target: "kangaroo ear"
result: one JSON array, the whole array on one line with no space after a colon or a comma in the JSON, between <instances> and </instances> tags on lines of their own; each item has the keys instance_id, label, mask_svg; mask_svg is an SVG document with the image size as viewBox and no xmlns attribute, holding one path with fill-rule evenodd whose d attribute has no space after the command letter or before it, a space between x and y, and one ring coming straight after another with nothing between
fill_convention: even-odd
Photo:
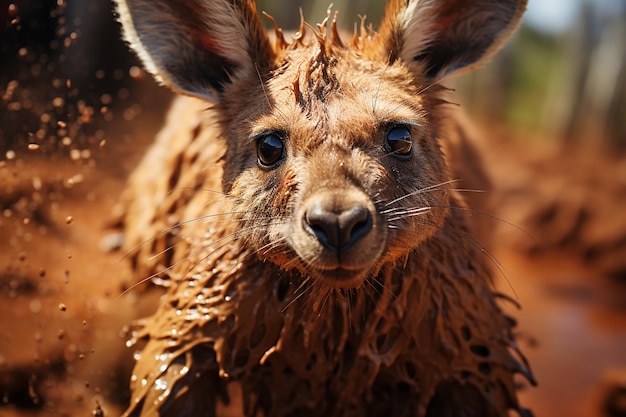
<instances>
[{"instance_id":1,"label":"kangaroo ear","mask_svg":"<svg viewBox=\"0 0 626 417\"><path fill-rule=\"evenodd\" d=\"M147 70L153 74L158 81L181 93L214 100L232 80L262 71L271 65L273 53L266 33L262 26L253 0L116 0L119 17L123 27L124 36L143 62Z\"/></svg>"},{"instance_id":2,"label":"kangaroo ear","mask_svg":"<svg viewBox=\"0 0 626 417\"><path fill-rule=\"evenodd\" d=\"M468 71L479 66L491 57L518 26L526 6L527 0L389 0L385 12L385 16L379 30L379 56L392 62L399 58L413 66L417 65L420 70L433 80L452 74Z\"/></svg>"}]
</instances>

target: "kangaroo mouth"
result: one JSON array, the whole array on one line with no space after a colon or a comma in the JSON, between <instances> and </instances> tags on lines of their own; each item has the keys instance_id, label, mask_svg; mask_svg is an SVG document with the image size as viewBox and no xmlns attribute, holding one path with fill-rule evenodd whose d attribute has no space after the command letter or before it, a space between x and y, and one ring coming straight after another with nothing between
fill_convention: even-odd
<instances>
[{"instance_id":1,"label":"kangaroo mouth","mask_svg":"<svg viewBox=\"0 0 626 417\"><path fill-rule=\"evenodd\" d=\"M328 287L339 289L352 289L359 288L367 279L372 272L373 268L371 267L355 268L348 268L340 266L332 268L316 268L313 266L309 266L307 272L311 275L321 284Z\"/></svg>"}]
</instances>

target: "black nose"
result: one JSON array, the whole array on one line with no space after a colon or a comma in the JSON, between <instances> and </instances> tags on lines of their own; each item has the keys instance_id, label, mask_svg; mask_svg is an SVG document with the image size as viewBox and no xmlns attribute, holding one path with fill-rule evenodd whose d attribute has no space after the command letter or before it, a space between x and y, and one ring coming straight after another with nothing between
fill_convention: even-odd
<instances>
[{"instance_id":1,"label":"black nose","mask_svg":"<svg viewBox=\"0 0 626 417\"><path fill-rule=\"evenodd\" d=\"M326 206L323 201L315 201L307 210L304 217L305 230L316 237L318 241L328 248L334 250L342 250L346 249L368 233L372 227L372 218L369 210L362 205L358 203L341 210L334 210Z\"/></svg>"}]
</instances>

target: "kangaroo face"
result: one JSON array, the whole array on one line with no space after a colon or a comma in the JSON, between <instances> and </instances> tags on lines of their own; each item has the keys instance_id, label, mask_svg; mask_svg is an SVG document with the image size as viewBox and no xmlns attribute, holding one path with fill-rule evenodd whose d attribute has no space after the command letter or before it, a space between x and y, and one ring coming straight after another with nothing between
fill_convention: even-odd
<instances>
[{"instance_id":1,"label":"kangaroo face","mask_svg":"<svg viewBox=\"0 0 626 417\"><path fill-rule=\"evenodd\" d=\"M286 269L295 268L327 285L346 288L358 286L378 267L413 249L437 230L446 212L447 196L442 186L446 177L444 164L438 147L433 117L428 108L434 107L433 98L420 92L430 86L419 80L400 62L391 66L377 64L346 50L314 41L286 54L283 62L263 86L258 79L249 81L257 85L246 101L225 100L222 105L227 115L222 121L227 147L225 170L225 187L234 202L234 211L242 214L242 228L252 230L247 240L262 257L269 257ZM240 93L232 91L226 97L241 97ZM258 109L250 115L249 108Z\"/></svg>"},{"instance_id":2,"label":"kangaroo face","mask_svg":"<svg viewBox=\"0 0 626 417\"><path fill-rule=\"evenodd\" d=\"M525 7L525 0L478 0L463 3L451 0L389 0L378 33L362 28L349 45L340 40L335 23L328 18L315 30L303 24L291 43L285 41L281 31L275 27L276 39L272 45L260 21L253 0L195 0L117 0L118 8L127 39L156 78L179 92L214 102L211 113L218 121L217 135L225 141L224 190L230 199L239 227L238 234L259 257L271 260L283 269L299 269L306 278L330 287L356 288L383 265L407 255L442 227L448 205L446 169L439 146L443 78L473 68L492 55L517 24Z\"/></svg>"}]
</instances>

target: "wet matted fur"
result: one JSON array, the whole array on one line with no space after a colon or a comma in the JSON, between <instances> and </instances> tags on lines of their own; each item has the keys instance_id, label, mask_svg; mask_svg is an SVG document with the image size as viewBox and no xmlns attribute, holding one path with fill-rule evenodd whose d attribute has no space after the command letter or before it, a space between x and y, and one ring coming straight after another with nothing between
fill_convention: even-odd
<instances>
[{"instance_id":1,"label":"wet matted fur","mask_svg":"<svg viewBox=\"0 0 626 417\"><path fill-rule=\"evenodd\" d=\"M447 104L442 78L473 68L489 57L518 24L526 1L389 1L378 33L364 27L346 44L329 18L315 29L304 24L290 43L277 28L273 44L263 30L252 1L117 1L127 38L155 77L178 92L198 98L178 98L156 143L133 175L124 194L126 248L140 247L131 256L138 278L164 272L170 289L164 302L131 341L143 340L132 380L132 400L126 416L207 416L234 412L224 404L235 403L235 412L248 416L373 416L386 414L420 416L506 416L511 408L526 416L516 399L513 375L519 372L533 379L512 335L513 322L497 305L500 296L491 289L490 260L472 237L462 199L445 165L458 163L446 137L462 135ZM464 169L449 167L456 174Z\"/></svg>"}]
</instances>

